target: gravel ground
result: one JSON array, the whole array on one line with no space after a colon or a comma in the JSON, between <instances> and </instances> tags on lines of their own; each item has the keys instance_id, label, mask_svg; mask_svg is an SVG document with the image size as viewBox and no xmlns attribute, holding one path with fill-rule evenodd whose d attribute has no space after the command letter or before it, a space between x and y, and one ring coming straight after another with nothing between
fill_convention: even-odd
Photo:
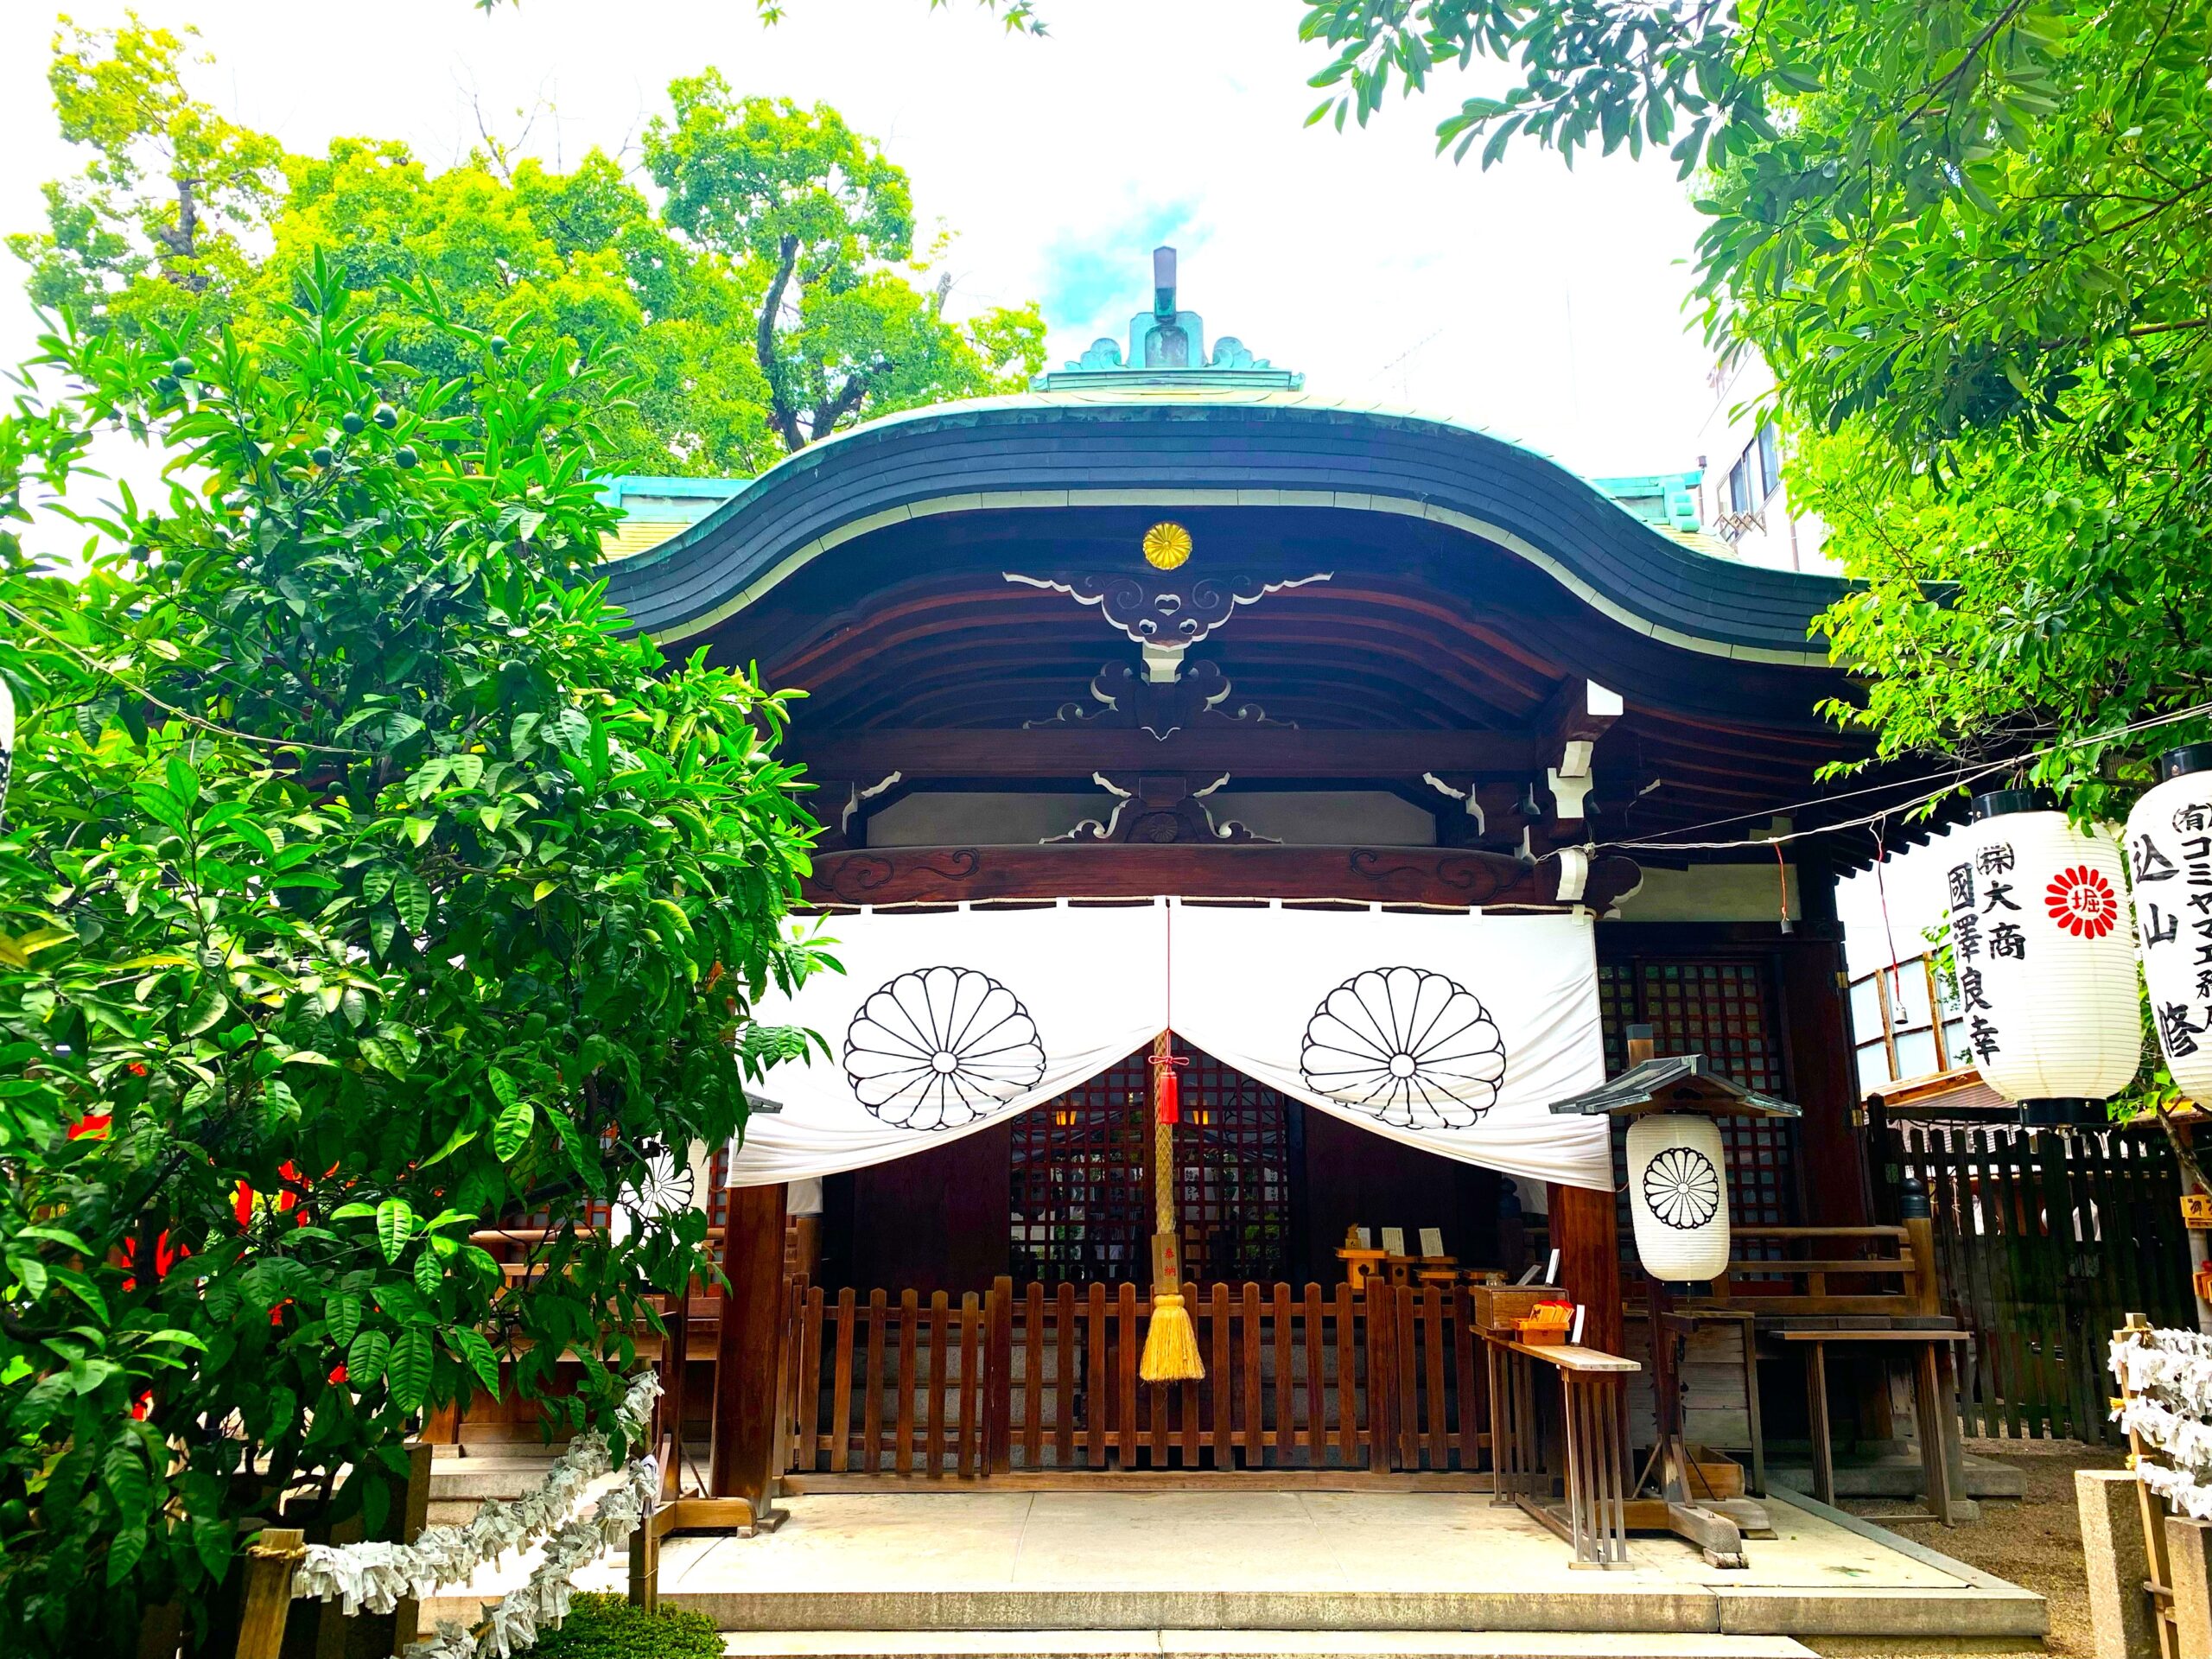
<instances>
[{"instance_id":1,"label":"gravel ground","mask_svg":"<svg viewBox=\"0 0 2212 1659\"><path fill-rule=\"evenodd\" d=\"M2009 1641L1968 1648L1953 1641L1939 1644L1944 1653L1968 1651L1981 1655L2062 1655L2072 1659L2090 1659L2094 1653L2072 1473L2078 1468L2120 1466L2124 1453L2075 1441L1967 1440L1969 1452L2020 1469L2026 1484L2021 1500L1983 1500L1980 1522L1946 1531L1928 1516L1914 1515L1916 1505L1896 1499L1844 1500L1839 1506L1865 1516L1914 1541L2046 1597L2051 1628L2045 1646L2024 1649ZM1808 1642L1817 1652L1840 1659L1925 1659L1938 1649L1929 1644L1905 1646L1877 1639L1825 1638Z\"/></svg>"}]
</instances>

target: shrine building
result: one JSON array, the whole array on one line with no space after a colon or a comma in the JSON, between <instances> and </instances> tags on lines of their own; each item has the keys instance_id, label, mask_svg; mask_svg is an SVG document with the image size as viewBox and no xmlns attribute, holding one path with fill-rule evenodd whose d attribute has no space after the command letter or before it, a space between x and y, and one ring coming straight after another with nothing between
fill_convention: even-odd
<instances>
[{"instance_id":1,"label":"shrine building","mask_svg":"<svg viewBox=\"0 0 2212 1659\"><path fill-rule=\"evenodd\" d=\"M721 1352L775 1355L760 1385L711 1382L720 1297L693 1299L688 1413L715 1423L716 1491L1012 1476L1075 1480L1166 1470L1261 1478L1336 1471L1472 1478L1489 1467L1467 1299L1551 1258L1593 1349L1646 1351L1616 1124L1549 1110L1627 1068L1631 1031L1801 1112L1726 1122L1729 1205L1738 1230L1869 1223L1834 883L1875 848L1819 769L1859 752L1820 708L1851 690L1811 631L1840 583L1718 557L1669 476L1594 486L1529 450L1448 422L1332 401L1181 307L1171 254L1126 340L1103 340L1024 393L884 417L812 445L747 482L616 480L626 521L610 594L652 638L799 690L784 753L804 765L823 830L803 897L845 969L760 1013L820 1031L831 1054L772 1070L741 1150L702 1169L733 1287ZM1135 1376L1159 1273L1184 1285L1207 1376L1161 1389ZM1159 1128L1155 1053L1173 1064L1179 1109Z\"/></svg>"}]
</instances>

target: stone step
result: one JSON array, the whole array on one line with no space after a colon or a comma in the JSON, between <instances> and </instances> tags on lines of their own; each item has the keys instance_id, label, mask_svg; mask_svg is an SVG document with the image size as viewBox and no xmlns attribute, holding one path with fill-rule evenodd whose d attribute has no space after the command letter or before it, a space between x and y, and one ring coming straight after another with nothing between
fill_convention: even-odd
<instances>
[{"instance_id":1,"label":"stone step","mask_svg":"<svg viewBox=\"0 0 2212 1659\"><path fill-rule=\"evenodd\" d=\"M1865 1459L1837 1459L1834 1470L1834 1490L1838 1497L1910 1498L1924 1490L1923 1472L1917 1454L1896 1453ZM2020 1498L2025 1491L2024 1472L2018 1467L1968 1453L1964 1459L1965 1493L1968 1498ZM1769 1483L1806 1492L1812 1491L1813 1477L1809 1463L1788 1454L1768 1461Z\"/></svg>"},{"instance_id":2,"label":"stone step","mask_svg":"<svg viewBox=\"0 0 2212 1659\"><path fill-rule=\"evenodd\" d=\"M727 1637L726 1653L753 1659L1334 1659L1342 1655L1376 1656L1376 1659L1580 1659L1587 1655L1616 1659L1630 1651L1618 1634L1397 1631L1394 1630L1163 1630L734 1631ZM1813 1650L1789 1637L1651 1632L1633 1637L1637 1659L1812 1659Z\"/></svg>"}]
</instances>

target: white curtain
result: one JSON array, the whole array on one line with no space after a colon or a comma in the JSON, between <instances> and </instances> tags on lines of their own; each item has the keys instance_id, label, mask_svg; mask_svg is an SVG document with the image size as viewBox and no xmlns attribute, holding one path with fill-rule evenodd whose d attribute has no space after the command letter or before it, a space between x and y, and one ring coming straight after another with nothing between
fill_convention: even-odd
<instances>
[{"instance_id":1,"label":"white curtain","mask_svg":"<svg viewBox=\"0 0 2212 1659\"><path fill-rule=\"evenodd\" d=\"M817 975L793 1000L770 999L760 1018L808 1027L829 1040L832 1058L778 1066L761 1090L782 1109L754 1115L731 1168L733 1185L755 1185L816 1177L893 1160L1022 1113L1099 1073L1172 1025L1179 1039L1307 1105L1426 1150L1528 1179L1603 1189L1611 1185L1605 1121L1551 1116L1548 1105L1603 1080L1592 923L1586 917L1356 912L1190 905L1165 900L1135 906L838 914L817 924L846 973Z\"/></svg>"},{"instance_id":2,"label":"white curtain","mask_svg":"<svg viewBox=\"0 0 2212 1659\"><path fill-rule=\"evenodd\" d=\"M1548 1107L1605 1079L1592 921L1586 917L1253 910L1173 906L1173 1027L1179 1036L1236 1069L1315 1109L1427 1151L1540 1181L1603 1189L1611 1186L1606 1120L1552 1116Z\"/></svg>"}]
</instances>

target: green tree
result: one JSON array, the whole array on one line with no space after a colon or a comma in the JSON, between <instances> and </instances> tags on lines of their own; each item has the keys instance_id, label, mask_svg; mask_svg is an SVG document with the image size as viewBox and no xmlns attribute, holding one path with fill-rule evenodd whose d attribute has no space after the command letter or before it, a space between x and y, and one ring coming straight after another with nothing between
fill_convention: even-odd
<instances>
[{"instance_id":1,"label":"green tree","mask_svg":"<svg viewBox=\"0 0 2212 1659\"><path fill-rule=\"evenodd\" d=\"M48 78L63 137L91 152L80 178L46 184L47 230L10 237L10 248L33 266L29 288L35 303L92 315L176 322L196 311L201 296L235 289L250 270L247 240L263 226L281 188L281 149L274 140L231 122L188 92L181 79L187 39L129 15L121 29L86 29L64 20L54 40Z\"/></svg>"},{"instance_id":2,"label":"green tree","mask_svg":"<svg viewBox=\"0 0 2212 1659\"><path fill-rule=\"evenodd\" d=\"M1330 94L1314 117L1369 118L1393 88L1420 91L1440 67L1486 60L1503 70L1504 90L1465 99L1439 125L1440 143L1491 165L1521 139L1575 154L1669 144L1712 219L1699 242L1699 290L1717 345L1762 351L1776 371L1783 408L1809 441L1792 482L1834 528L1830 548L1865 587L1825 619L1839 661L1872 679L1865 709L1836 711L1873 728L1886 754L1929 748L1986 760L2057 744L2024 769L2090 812L2113 810L2142 779L2145 753L2212 732L2200 717L2107 743L2098 735L2130 722L2197 708L2212 696L2212 627L2202 598L2211 556L2212 293L2212 12L2159 0L1934 0L1934 3L1775 0L1757 9L1652 7L1634 0L1311 0L1303 29L1337 54L1316 79Z\"/></svg>"},{"instance_id":3,"label":"green tree","mask_svg":"<svg viewBox=\"0 0 2212 1659\"><path fill-rule=\"evenodd\" d=\"M491 143L452 168L435 171L396 142L342 137L321 156L285 156L275 141L226 123L186 90L177 42L134 19L124 29L64 34L53 73L67 136L90 149L85 177L51 187L48 232L11 240L33 267L34 296L107 327L229 321L249 341L281 330L320 257L346 271L357 313L391 326L390 354L416 373L449 378L461 369L445 337L393 296L392 281L431 283L453 319L494 333L528 315L546 321L580 353L619 360L634 384L631 400L604 417L595 454L605 470L715 475L752 474L801 443L862 418L928 403L1020 389L1043 364L1043 325L1034 306L991 308L961 326L944 318L945 284L922 291L906 175L826 109L807 116L760 99L736 105L714 72L671 88L679 117L664 147L681 188L659 211L617 163L595 150L565 174ZM113 179L150 177L151 159L187 155L174 165L203 226L189 263L168 251L174 200L118 197ZM818 228L823 213L858 191L871 217L842 237ZM804 269L775 288L777 238L795 228L804 249ZM228 230L207 232L217 200ZM860 185L841 170L857 162L867 176Z\"/></svg>"},{"instance_id":4,"label":"green tree","mask_svg":"<svg viewBox=\"0 0 2212 1659\"><path fill-rule=\"evenodd\" d=\"M677 1290L701 1267L702 1216L645 1216L619 1244L588 1220L664 1154L741 1128L747 1077L804 1039L751 1020L752 999L814 963L782 931L811 830L773 749L785 705L747 677L624 637L589 572L609 520L591 481L594 416L623 390L525 318L505 342L452 321L423 289L404 299L404 321L462 365L445 382L419 378L324 269L302 306L252 346L229 332L55 334L37 368L54 395L0 417L0 668L22 712L0 849L0 1617L16 1652L135 1652L141 1610L172 1599L202 1618L240 1540L236 1523L287 1491L378 1520L385 1469L422 1414L480 1386L541 1395L564 1351L584 1358L572 1421L609 1403L658 1292ZM166 490L75 523L92 540L72 570L40 565L24 546L62 530L48 495L81 467L92 435L121 425L166 458ZM470 1241L472 1230L529 1213L550 1219L520 1279Z\"/></svg>"},{"instance_id":5,"label":"green tree","mask_svg":"<svg viewBox=\"0 0 2212 1659\"><path fill-rule=\"evenodd\" d=\"M1034 307L991 312L964 330L944 317L944 284L925 299L894 268L912 256L914 226L907 176L825 105L806 111L787 100L736 97L716 70L671 82L672 119L656 119L647 129L643 153L649 173L665 194L664 218L694 245L751 274L760 285L753 327L755 359L768 391L770 422L791 452L867 415L1023 386L1042 365L1042 321Z\"/></svg>"}]
</instances>

